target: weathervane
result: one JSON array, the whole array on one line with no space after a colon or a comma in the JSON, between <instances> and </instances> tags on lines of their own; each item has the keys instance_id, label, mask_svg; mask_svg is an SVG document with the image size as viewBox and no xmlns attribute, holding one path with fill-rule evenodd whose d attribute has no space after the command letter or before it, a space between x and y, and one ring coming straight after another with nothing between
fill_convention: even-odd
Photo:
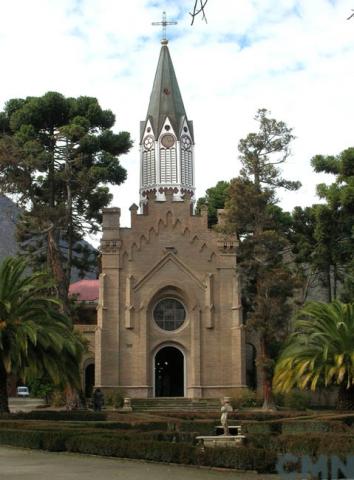
<instances>
[{"instance_id":1,"label":"weathervane","mask_svg":"<svg viewBox=\"0 0 354 480\"><path fill-rule=\"evenodd\" d=\"M163 31L163 35L162 42L166 42L167 44L166 31L166 27L169 25L177 25L177 22L175 21L167 21L166 12L163 12L162 17L162 21L160 22L152 22L152 25L157 26L162 26Z\"/></svg>"}]
</instances>

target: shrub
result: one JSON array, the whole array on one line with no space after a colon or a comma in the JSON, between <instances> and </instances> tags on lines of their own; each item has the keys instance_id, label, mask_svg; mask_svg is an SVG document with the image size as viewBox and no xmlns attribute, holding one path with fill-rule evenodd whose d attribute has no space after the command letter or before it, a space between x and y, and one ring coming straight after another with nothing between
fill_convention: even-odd
<instances>
[{"instance_id":1,"label":"shrub","mask_svg":"<svg viewBox=\"0 0 354 480\"><path fill-rule=\"evenodd\" d=\"M92 412L84 410L62 411L43 410L39 411L23 412L11 414L5 418L15 419L42 420L48 420L81 421L99 421L105 420L106 416L104 412Z\"/></svg>"},{"instance_id":2,"label":"shrub","mask_svg":"<svg viewBox=\"0 0 354 480\"><path fill-rule=\"evenodd\" d=\"M198 432L199 435L211 435L215 434L215 427L220 424L220 419L219 421L209 422L196 421L194 422L184 422L179 425L179 430L183 432Z\"/></svg>"},{"instance_id":3,"label":"shrub","mask_svg":"<svg viewBox=\"0 0 354 480\"><path fill-rule=\"evenodd\" d=\"M54 393L55 388L54 384L48 380L44 379L34 379L30 381L29 380L28 384L31 396L33 397L45 399L47 404L49 402L49 398L52 397L53 391Z\"/></svg>"},{"instance_id":4,"label":"shrub","mask_svg":"<svg viewBox=\"0 0 354 480\"><path fill-rule=\"evenodd\" d=\"M317 457L322 454L331 455L331 454L342 455L351 454L354 449L354 436L342 434L305 433L300 434L285 434L275 437L271 437L269 447L278 453L286 453L290 452L295 455L309 455L315 457Z\"/></svg>"},{"instance_id":5,"label":"shrub","mask_svg":"<svg viewBox=\"0 0 354 480\"><path fill-rule=\"evenodd\" d=\"M257 422L259 423L249 423L242 425L242 430L247 433L256 434L269 434L272 432L272 428L274 424L265 423L261 422Z\"/></svg>"},{"instance_id":6,"label":"shrub","mask_svg":"<svg viewBox=\"0 0 354 480\"><path fill-rule=\"evenodd\" d=\"M57 390L55 390L51 392L51 405L54 407L62 407L66 405L66 400L64 392Z\"/></svg>"},{"instance_id":7,"label":"shrub","mask_svg":"<svg viewBox=\"0 0 354 480\"><path fill-rule=\"evenodd\" d=\"M249 389L246 389L239 391L235 397L231 400L232 407L235 409L246 408L253 408L259 406L261 406L261 402L257 395L255 391Z\"/></svg>"},{"instance_id":8,"label":"shrub","mask_svg":"<svg viewBox=\"0 0 354 480\"><path fill-rule=\"evenodd\" d=\"M150 460L172 463L194 463L195 449L188 444L178 443L173 443L150 441L128 441L117 438L110 437L96 436L92 437L88 436L77 436L70 438L67 442L67 447L68 451L90 454Z\"/></svg>"},{"instance_id":9,"label":"shrub","mask_svg":"<svg viewBox=\"0 0 354 480\"><path fill-rule=\"evenodd\" d=\"M310 407L311 399L309 395L305 393L296 391L292 391L284 395L284 407L295 410L305 410L309 408Z\"/></svg>"},{"instance_id":10,"label":"shrub","mask_svg":"<svg viewBox=\"0 0 354 480\"><path fill-rule=\"evenodd\" d=\"M291 422L287 422L282 424L282 434L289 434L304 433L308 432L310 433L321 432L327 432L331 431L329 422L313 421L293 421Z\"/></svg>"},{"instance_id":11,"label":"shrub","mask_svg":"<svg viewBox=\"0 0 354 480\"><path fill-rule=\"evenodd\" d=\"M123 406L125 394L123 390L119 388L117 388L112 392L106 395L105 403L107 406L111 406L114 408L120 408Z\"/></svg>"},{"instance_id":12,"label":"shrub","mask_svg":"<svg viewBox=\"0 0 354 480\"><path fill-rule=\"evenodd\" d=\"M204 453L201 456L201 464L210 466L246 470L255 470L259 472L270 472L274 471L277 458L275 453L265 449L240 446L242 447L232 448L228 447L224 448L211 448L205 449Z\"/></svg>"},{"instance_id":13,"label":"shrub","mask_svg":"<svg viewBox=\"0 0 354 480\"><path fill-rule=\"evenodd\" d=\"M0 430L0 444L10 445L27 448L33 448L38 449L42 448L42 432L38 431L22 431L16 430L9 429L5 430Z\"/></svg>"}]
</instances>

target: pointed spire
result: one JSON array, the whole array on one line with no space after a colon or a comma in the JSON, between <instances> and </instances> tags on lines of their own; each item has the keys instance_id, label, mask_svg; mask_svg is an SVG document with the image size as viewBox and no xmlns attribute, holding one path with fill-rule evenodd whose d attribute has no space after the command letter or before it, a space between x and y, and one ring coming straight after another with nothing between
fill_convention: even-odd
<instances>
[{"instance_id":1,"label":"pointed spire","mask_svg":"<svg viewBox=\"0 0 354 480\"><path fill-rule=\"evenodd\" d=\"M162 46L154 81L147 114L147 120L149 119L157 139L160 133L167 116L169 117L172 126L177 135L180 130L182 120L187 118L182 98L173 66L168 47L168 41L165 39L161 41Z\"/></svg>"}]
</instances>

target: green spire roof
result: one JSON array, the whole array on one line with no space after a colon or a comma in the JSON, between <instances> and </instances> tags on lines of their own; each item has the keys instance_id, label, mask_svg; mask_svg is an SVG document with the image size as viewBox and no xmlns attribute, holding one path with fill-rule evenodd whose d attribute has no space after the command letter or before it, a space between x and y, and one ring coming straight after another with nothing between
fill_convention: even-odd
<instances>
[{"instance_id":1,"label":"green spire roof","mask_svg":"<svg viewBox=\"0 0 354 480\"><path fill-rule=\"evenodd\" d=\"M182 120L187 119L185 109L172 62L167 44L167 40L163 40L159 59L154 81L147 114L147 120L149 119L157 139L160 133L167 116L169 117L173 128L178 136L180 131Z\"/></svg>"}]
</instances>

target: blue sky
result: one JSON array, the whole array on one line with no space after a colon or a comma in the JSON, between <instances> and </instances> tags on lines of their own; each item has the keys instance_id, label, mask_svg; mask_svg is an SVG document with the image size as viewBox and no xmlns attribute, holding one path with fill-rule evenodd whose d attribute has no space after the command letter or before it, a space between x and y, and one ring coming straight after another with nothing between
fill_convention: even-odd
<instances>
[{"instance_id":1,"label":"blue sky","mask_svg":"<svg viewBox=\"0 0 354 480\"><path fill-rule=\"evenodd\" d=\"M354 19L346 21L354 5L354 0L209 0L207 7L207 24L197 19L192 27L190 15L194 0L165 1L128 0L12 0L1 5L0 39L1 73L0 108L10 98L44 94L47 90L58 91L67 96L89 95L97 97L103 107L112 109L117 118L116 129L130 131L136 147L121 160L128 171L128 182L115 190L114 205L122 207L123 223L129 223L129 206L138 200L139 178L139 154L138 149L139 121L145 117L159 53L161 30L150 23L160 20L164 9L170 20L178 20L178 25L168 28L169 46L188 116L194 123L196 142L196 177L197 197L220 179L229 179L237 175L239 168L237 146L240 139L256 128L253 118L258 108L268 108L276 119L283 120L294 129L296 137L292 147L292 155L284 169L284 177L302 180L303 188L295 193L279 193L282 206L287 209L316 202L315 185L326 178L312 172L309 159L317 153L335 154L354 144L354 136L352 115L354 90Z\"/></svg>"}]
</instances>

